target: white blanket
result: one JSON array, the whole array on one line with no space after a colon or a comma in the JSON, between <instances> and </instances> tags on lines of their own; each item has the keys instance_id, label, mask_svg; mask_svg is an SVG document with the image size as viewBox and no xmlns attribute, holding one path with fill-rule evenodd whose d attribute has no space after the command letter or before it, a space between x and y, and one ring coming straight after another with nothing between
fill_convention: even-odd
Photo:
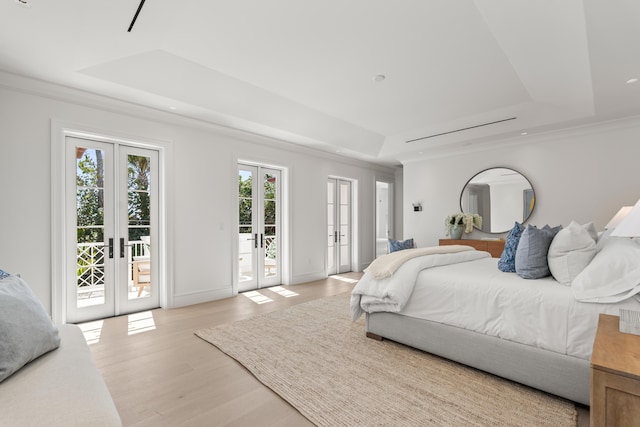
<instances>
[{"instance_id":1,"label":"white blanket","mask_svg":"<svg viewBox=\"0 0 640 427\"><path fill-rule=\"evenodd\" d=\"M428 268L490 257L489 253L481 251L467 250L460 252L425 255L410 259L400 266L392 276L381 279L376 279L367 271L352 291L351 302L351 309L352 319L356 320L365 312L371 313L383 311L398 312L403 309L412 293L418 275L421 270Z\"/></svg>"},{"instance_id":2,"label":"white blanket","mask_svg":"<svg viewBox=\"0 0 640 427\"><path fill-rule=\"evenodd\" d=\"M445 246L436 246L403 250L394 252L380 257L374 260L364 271L371 274L376 279L383 279L392 276L398 268L410 259L426 255L452 253L474 250L474 247L463 245L449 245Z\"/></svg>"}]
</instances>

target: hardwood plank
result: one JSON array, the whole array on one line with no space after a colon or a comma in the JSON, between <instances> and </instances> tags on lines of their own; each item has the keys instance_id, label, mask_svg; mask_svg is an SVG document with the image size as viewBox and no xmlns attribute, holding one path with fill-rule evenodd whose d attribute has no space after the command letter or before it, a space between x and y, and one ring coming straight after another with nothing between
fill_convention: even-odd
<instances>
[{"instance_id":1,"label":"hardwood plank","mask_svg":"<svg viewBox=\"0 0 640 427\"><path fill-rule=\"evenodd\" d=\"M96 364L103 375L125 426L177 426L223 425L308 426L313 425L295 409L262 384L234 360L193 334L196 330L251 317L315 299L350 291L362 273L350 273L324 280L298 285L281 287L299 295L286 297L267 289L259 291L273 301L259 305L242 294L232 298L168 310L158 309L150 311L155 328L131 335L129 331L129 316L120 316L104 320L98 342L90 345Z\"/></svg>"}]
</instances>

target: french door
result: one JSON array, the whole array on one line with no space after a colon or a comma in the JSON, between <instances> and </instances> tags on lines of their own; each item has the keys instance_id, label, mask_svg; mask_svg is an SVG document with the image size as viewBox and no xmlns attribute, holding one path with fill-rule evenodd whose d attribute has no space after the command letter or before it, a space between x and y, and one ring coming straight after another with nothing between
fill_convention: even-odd
<instances>
[{"instance_id":1,"label":"french door","mask_svg":"<svg viewBox=\"0 0 640 427\"><path fill-rule=\"evenodd\" d=\"M327 185L327 200L328 214L327 219L328 241L327 274L330 275L348 272L352 270L351 263L351 181L329 178Z\"/></svg>"},{"instance_id":2,"label":"french door","mask_svg":"<svg viewBox=\"0 0 640 427\"><path fill-rule=\"evenodd\" d=\"M239 273L238 288L239 292L280 284L281 280L281 232L280 228L281 184L281 170L252 165L238 164L239 183L238 198L239 213L238 240L238 265Z\"/></svg>"},{"instance_id":3,"label":"french door","mask_svg":"<svg viewBox=\"0 0 640 427\"><path fill-rule=\"evenodd\" d=\"M66 248L65 259L66 269L65 292L67 322L75 323L159 307L158 252L155 245L158 240L158 151L67 136L65 143L65 194Z\"/></svg>"}]
</instances>

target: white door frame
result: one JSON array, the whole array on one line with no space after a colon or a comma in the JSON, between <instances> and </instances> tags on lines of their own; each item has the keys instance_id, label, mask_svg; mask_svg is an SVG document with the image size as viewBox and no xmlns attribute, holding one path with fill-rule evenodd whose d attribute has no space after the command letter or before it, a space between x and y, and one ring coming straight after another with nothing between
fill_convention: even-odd
<instances>
[{"instance_id":1,"label":"white door frame","mask_svg":"<svg viewBox=\"0 0 640 427\"><path fill-rule=\"evenodd\" d=\"M334 199L334 213L328 213L328 196L325 204L327 213L325 230L328 230L329 219L329 215L334 214L334 233L339 232L335 228L339 228L340 212L339 200L340 182L349 183L349 214L348 212L349 227L348 236L342 236L349 239L348 248L349 260L348 265L340 265L341 251L339 244L333 256L336 264L335 271L329 271L329 259L328 246L325 252L327 258L325 264L325 275L338 274L350 271L356 271L357 247L355 240L357 225L356 221L357 215L357 204L355 204L357 192L357 181L343 177L329 176L327 182L335 182ZM337 242L333 244L340 243L339 237Z\"/></svg>"},{"instance_id":2,"label":"white door frame","mask_svg":"<svg viewBox=\"0 0 640 427\"><path fill-rule=\"evenodd\" d=\"M52 320L57 323L66 323L66 298L65 286L67 274L67 268L65 261L67 226L65 218L65 183L66 179L65 148L67 136L98 141L116 143L158 151L158 172L159 176L158 215L157 262L157 288L159 292L160 307L171 307L173 302L172 293L173 283L168 280L171 269L166 262L167 256L166 204L165 185L167 170L165 164L165 160L172 148L167 142L140 138L133 139L123 136L117 136L115 132L97 130L73 123L66 123L53 119L51 125L51 271L51 296Z\"/></svg>"},{"instance_id":3,"label":"white door frame","mask_svg":"<svg viewBox=\"0 0 640 427\"><path fill-rule=\"evenodd\" d=\"M247 281L238 281L238 288L239 292L282 284L282 241L282 196L282 169L258 164L252 164L245 162L238 162L237 169L250 171L253 177L252 182L252 222L251 227L253 232L249 239L252 247L250 264L252 273L252 279ZM265 276L266 246L264 215L265 211L263 178L268 172L276 176L275 223L276 232L275 237L276 256L274 268L276 273L270 277ZM240 257L240 242L238 242L238 255L235 259L241 264Z\"/></svg>"}]
</instances>

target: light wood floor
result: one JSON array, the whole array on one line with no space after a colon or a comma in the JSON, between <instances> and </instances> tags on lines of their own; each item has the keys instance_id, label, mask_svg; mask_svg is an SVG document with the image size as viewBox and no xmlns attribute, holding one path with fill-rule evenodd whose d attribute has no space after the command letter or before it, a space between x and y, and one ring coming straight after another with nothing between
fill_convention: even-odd
<instances>
[{"instance_id":1,"label":"light wood floor","mask_svg":"<svg viewBox=\"0 0 640 427\"><path fill-rule=\"evenodd\" d=\"M235 321L315 299L350 291L361 274L351 273L339 276L346 280L334 278L292 286L282 287L299 295L286 298L268 289L260 290L261 294L273 300L259 305L243 295L222 300L169 310L152 310L155 329L129 335L129 315L105 319L98 342L90 345L96 363L105 380L125 426L311 426L312 424L291 406L257 380L236 362L213 346L194 335L195 330Z\"/></svg>"},{"instance_id":2,"label":"light wood floor","mask_svg":"<svg viewBox=\"0 0 640 427\"><path fill-rule=\"evenodd\" d=\"M155 329L131 334L129 315L105 319L99 339L91 347L97 365L104 377L125 426L313 426L310 422L233 360L213 346L193 335L195 330L235 321L315 299L350 291L361 273L351 273L341 276L343 280L333 277L324 280L282 288L299 294L288 298L267 289L259 292L273 301L259 304L242 295L222 300L169 310L158 309L151 312ZM589 408L579 407L579 427L588 427Z\"/></svg>"}]
</instances>

